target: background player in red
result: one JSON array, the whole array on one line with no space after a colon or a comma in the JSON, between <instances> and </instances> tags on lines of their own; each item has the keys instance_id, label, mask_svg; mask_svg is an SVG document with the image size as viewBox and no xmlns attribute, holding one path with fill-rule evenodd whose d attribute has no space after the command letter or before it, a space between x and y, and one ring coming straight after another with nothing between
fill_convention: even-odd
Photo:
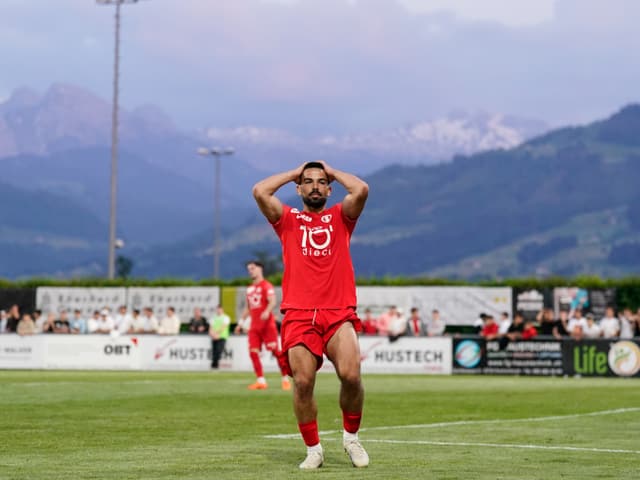
<instances>
[{"instance_id":1,"label":"background player in red","mask_svg":"<svg viewBox=\"0 0 640 480\"><path fill-rule=\"evenodd\" d=\"M293 170L274 175L254 185L253 193L259 207L278 235L282 244L284 269L282 310L284 314L281 330L283 355L294 381L293 405L299 428L307 448L307 456L299 467L303 469L315 469L323 465L324 457L317 426L317 406L314 396L316 373L323 363L323 353L332 361L341 384L339 401L343 420L343 446L355 467L368 466L369 458L359 441L358 434L362 415L364 396L360 373L360 352L356 329L360 328L360 320L355 314L356 300L355 277L349 249L351 235L368 197L368 185L357 177L330 167L324 162L309 162ZM274 193L289 182L295 182L304 206L302 211L282 204ZM331 191L330 184L334 179L348 191L343 201L329 208L324 208Z\"/></svg>"},{"instance_id":2,"label":"background player in red","mask_svg":"<svg viewBox=\"0 0 640 480\"><path fill-rule=\"evenodd\" d=\"M249 261L246 266L249 275L253 283L246 289L246 304L243 319L250 315L251 320L248 332L248 339L250 356L256 376L256 382L247 387L252 390L261 390L267 388L267 383L264 377L260 354L263 344L278 360L283 375L281 385L283 390L290 390L291 386L284 366L278 343L278 333L273 312L276 306L276 297L273 285L264 278L263 271L263 265L258 261Z\"/></svg>"}]
</instances>

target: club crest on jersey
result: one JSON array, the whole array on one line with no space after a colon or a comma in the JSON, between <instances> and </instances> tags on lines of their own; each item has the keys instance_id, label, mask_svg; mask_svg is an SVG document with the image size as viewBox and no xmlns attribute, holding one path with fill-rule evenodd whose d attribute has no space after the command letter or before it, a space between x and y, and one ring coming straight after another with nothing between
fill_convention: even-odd
<instances>
[{"instance_id":1,"label":"club crest on jersey","mask_svg":"<svg viewBox=\"0 0 640 480\"><path fill-rule=\"evenodd\" d=\"M328 214L321 217L321 221L325 223L330 223L332 218L332 214Z\"/></svg>"}]
</instances>

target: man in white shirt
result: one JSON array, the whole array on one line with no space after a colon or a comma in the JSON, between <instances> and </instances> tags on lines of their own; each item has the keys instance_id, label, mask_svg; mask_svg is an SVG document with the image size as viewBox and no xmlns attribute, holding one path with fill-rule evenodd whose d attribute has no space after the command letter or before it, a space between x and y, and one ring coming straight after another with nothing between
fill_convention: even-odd
<instances>
[{"instance_id":1,"label":"man in white shirt","mask_svg":"<svg viewBox=\"0 0 640 480\"><path fill-rule=\"evenodd\" d=\"M125 305L121 305L118 309L118 313L114 316L114 326L118 331L122 333L126 333L131 320L131 315L129 314Z\"/></svg>"},{"instance_id":2,"label":"man in white shirt","mask_svg":"<svg viewBox=\"0 0 640 480\"><path fill-rule=\"evenodd\" d=\"M145 324L145 320L138 309L133 309L132 314L128 320L121 326L121 332L124 333L133 334L144 333Z\"/></svg>"},{"instance_id":3,"label":"man in white shirt","mask_svg":"<svg viewBox=\"0 0 640 480\"><path fill-rule=\"evenodd\" d=\"M5 310L0 310L0 334L5 333L8 319L8 316Z\"/></svg>"},{"instance_id":4,"label":"man in white shirt","mask_svg":"<svg viewBox=\"0 0 640 480\"><path fill-rule=\"evenodd\" d=\"M601 337L602 333L600 326L596 324L594 315L592 313L588 313L586 316L587 327L584 330L584 338L592 339Z\"/></svg>"},{"instance_id":5,"label":"man in white shirt","mask_svg":"<svg viewBox=\"0 0 640 480\"><path fill-rule=\"evenodd\" d=\"M171 306L167 308L167 314L160 322L157 333L161 335L178 335L180 331L181 322L179 317L175 313L175 309Z\"/></svg>"},{"instance_id":6,"label":"man in white shirt","mask_svg":"<svg viewBox=\"0 0 640 480\"><path fill-rule=\"evenodd\" d=\"M620 324L619 319L615 317L615 313L613 307L607 307L605 311L605 316L600 320L599 325L602 330L602 334L603 338L617 338L620 333Z\"/></svg>"},{"instance_id":7,"label":"man in white shirt","mask_svg":"<svg viewBox=\"0 0 640 480\"><path fill-rule=\"evenodd\" d=\"M388 335L391 342L396 341L400 337L406 334L408 325L406 317L401 309L395 309L395 315L391 319L389 324Z\"/></svg>"},{"instance_id":8,"label":"man in white shirt","mask_svg":"<svg viewBox=\"0 0 640 480\"><path fill-rule=\"evenodd\" d=\"M94 312L94 316L89 320L88 325L88 332L94 334L110 334L114 328L114 322L107 309L102 309L96 319L96 312Z\"/></svg>"},{"instance_id":9,"label":"man in white shirt","mask_svg":"<svg viewBox=\"0 0 640 480\"><path fill-rule=\"evenodd\" d=\"M574 312L572 317L568 321L567 329L569 336L574 336L578 335L582 338L587 327L587 320L583 317L581 308L576 308Z\"/></svg>"},{"instance_id":10,"label":"man in white shirt","mask_svg":"<svg viewBox=\"0 0 640 480\"><path fill-rule=\"evenodd\" d=\"M619 314L620 326L620 339L629 339L633 338L635 331L635 317L630 309L626 308L620 316Z\"/></svg>"},{"instance_id":11,"label":"man in white shirt","mask_svg":"<svg viewBox=\"0 0 640 480\"><path fill-rule=\"evenodd\" d=\"M444 334L446 327L445 321L441 318L439 310L433 308L432 312L431 317L427 324L427 334L429 337L436 336L441 336Z\"/></svg>"},{"instance_id":12,"label":"man in white shirt","mask_svg":"<svg viewBox=\"0 0 640 480\"><path fill-rule=\"evenodd\" d=\"M504 335L508 332L509 328L511 325L511 321L507 312L502 312L501 317L499 324L499 328L498 333L500 335Z\"/></svg>"},{"instance_id":13,"label":"man in white shirt","mask_svg":"<svg viewBox=\"0 0 640 480\"><path fill-rule=\"evenodd\" d=\"M157 319L153 313L153 309L150 307L144 307L142 317L144 321L144 327L142 333L157 333L159 324Z\"/></svg>"}]
</instances>

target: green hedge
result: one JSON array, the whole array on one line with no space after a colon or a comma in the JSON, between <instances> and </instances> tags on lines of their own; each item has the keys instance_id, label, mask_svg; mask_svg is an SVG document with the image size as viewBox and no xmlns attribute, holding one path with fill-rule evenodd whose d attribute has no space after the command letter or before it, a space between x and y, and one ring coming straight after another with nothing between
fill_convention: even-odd
<instances>
[{"instance_id":1,"label":"green hedge","mask_svg":"<svg viewBox=\"0 0 640 480\"><path fill-rule=\"evenodd\" d=\"M539 289L570 286L591 289L609 288L640 289L640 277L628 277L613 279L602 279L596 276L582 276L571 278L557 277L541 278L519 278L496 280L473 281L423 277L383 276L385 277L357 277L357 284L361 286L461 286L465 285L486 286L503 286ZM237 278L229 280L221 280L207 279L197 280L174 278L160 278L151 280L143 278L118 279L112 280L94 277L66 279L36 278L14 281L0 278L0 288L31 288L41 286L87 287L117 287L142 286L157 287L180 286L239 286L247 284L251 281L247 278ZM282 274L278 273L268 278L275 285L280 285L282 280Z\"/></svg>"}]
</instances>

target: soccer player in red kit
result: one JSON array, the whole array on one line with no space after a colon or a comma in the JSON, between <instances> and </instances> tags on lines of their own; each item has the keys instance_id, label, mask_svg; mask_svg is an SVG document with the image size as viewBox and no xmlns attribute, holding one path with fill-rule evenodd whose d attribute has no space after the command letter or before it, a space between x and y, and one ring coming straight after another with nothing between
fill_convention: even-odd
<instances>
[{"instance_id":1,"label":"soccer player in red kit","mask_svg":"<svg viewBox=\"0 0 640 480\"><path fill-rule=\"evenodd\" d=\"M246 305L243 318L250 314L251 321L248 333L249 350L250 356L256 376L256 382L247 387L252 390L262 390L268 388L263 372L263 368L260 358L260 354L263 344L278 360L283 377L281 385L283 390L290 390L291 388L278 344L278 334L273 311L276 306L276 297L273 285L264 278L263 271L263 265L258 261L251 261L246 264L248 272L253 284L246 289Z\"/></svg>"},{"instance_id":2,"label":"soccer player in red kit","mask_svg":"<svg viewBox=\"0 0 640 480\"><path fill-rule=\"evenodd\" d=\"M361 323L355 312L356 302L355 276L349 249L351 235L368 197L368 185L358 177L331 167L324 162L308 162L293 170L273 175L257 183L253 189L253 194L262 213L272 225L282 244L284 271L281 310L284 314L281 328L283 356L294 382L293 406L301 435L307 447L307 456L299 467L303 469L315 469L323 465L324 457L317 426L317 406L314 396L316 373L323 363L323 353L333 363L341 384L339 400L343 421L343 446L355 467L366 467L370 459L359 441L358 435L363 409L364 394L360 373L360 352L356 330L360 329ZM295 182L297 192L303 203L302 211L283 204L274 194L289 182ZM330 183L335 180L348 191L343 201L329 208L324 208L331 191Z\"/></svg>"}]
</instances>

